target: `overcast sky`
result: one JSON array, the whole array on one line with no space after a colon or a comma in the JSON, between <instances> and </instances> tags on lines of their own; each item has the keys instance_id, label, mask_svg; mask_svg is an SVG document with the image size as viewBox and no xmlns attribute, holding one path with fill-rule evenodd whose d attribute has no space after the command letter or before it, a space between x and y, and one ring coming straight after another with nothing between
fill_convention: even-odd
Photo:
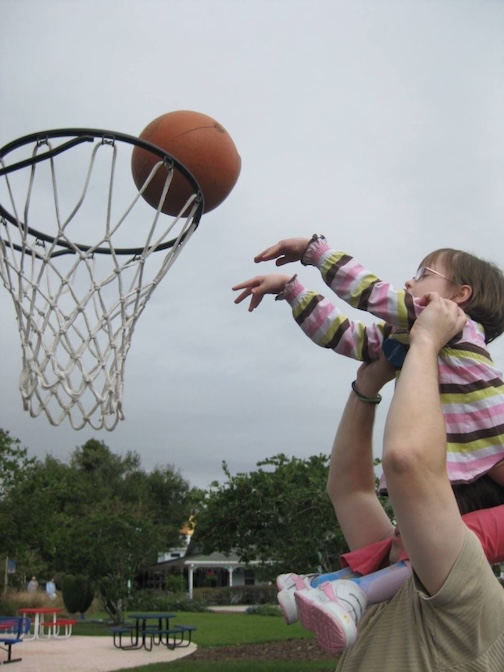
<instances>
[{"instance_id":1,"label":"overcast sky","mask_svg":"<svg viewBox=\"0 0 504 672\"><path fill-rule=\"evenodd\" d=\"M18 385L21 368L21 349L11 297L0 287L1 331L0 426L19 438L34 456L50 453L64 460L90 437L102 440L115 452L139 451L144 469L171 463L195 486L206 487L215 479L223 481L222 460L234 473L252 470L258 461L281 452L302 458L330 451L333 435L358 365L314 346L295 325L287 305L268 297L254 314L233 303L232 285L261 271L274 270L273 264L253 265L253 255L282 238L323 232L334 247L348 251L384 279L400 287L430 250L445 246L461 248L504 265L504 2L491 0L0 0L2 35L0 43L1 146L22 135L52 128L97 127L137 135L153 118L172 110L192 109L215 117L232 135L242 159L242 172L234 191L220 207L204 216L200 226L149 302L136 327L126 366L124 406L126 417L113 432L72 429L67 422L53 428L44 416L33 419L23 410ZM326 290L315 269L293 266L308 287ZM380 454L383 423L392 390L387 390L376 432L376 455ZM500 369L504 368L504 338L490 349Z\"/></svg>"}]
</instances>

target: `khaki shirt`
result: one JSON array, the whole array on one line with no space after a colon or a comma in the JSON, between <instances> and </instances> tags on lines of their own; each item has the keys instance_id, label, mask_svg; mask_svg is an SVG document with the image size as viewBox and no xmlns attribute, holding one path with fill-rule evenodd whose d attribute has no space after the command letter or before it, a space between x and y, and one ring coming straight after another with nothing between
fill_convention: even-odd
<instances>
[{"instance_id":1,"label":"khaki shirt","mask_svg":"<svg viewBox=\"0 0 504 672\"><path fill-rule=\"evenodd\" d=\"M358 637L356 643L342 654L336 672L504 672L504 591L488 563L479 542L473 533L467 529L464 545L444 585L436 595L429 597L416 577L408 580L390 602L369 607L358 627Z\"/></svg>"}]
</instances>

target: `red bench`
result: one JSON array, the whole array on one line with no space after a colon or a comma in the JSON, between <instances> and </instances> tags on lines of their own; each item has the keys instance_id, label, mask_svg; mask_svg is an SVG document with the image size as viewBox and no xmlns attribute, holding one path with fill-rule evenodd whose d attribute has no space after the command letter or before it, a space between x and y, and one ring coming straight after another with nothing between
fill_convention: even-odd
<instances>
[{"instance_id":1,"label":"red bench","mask_svg":"<svg viewBox=\"0 0 504 672\"><path fill-rule=\"evenodd\" d=\"M72 627L78 622L73 619L59 619L51 623L46 623L53 628L53 636L56 638L67 638L71 636L72 632Z\"/></svg>"}]
</instances>

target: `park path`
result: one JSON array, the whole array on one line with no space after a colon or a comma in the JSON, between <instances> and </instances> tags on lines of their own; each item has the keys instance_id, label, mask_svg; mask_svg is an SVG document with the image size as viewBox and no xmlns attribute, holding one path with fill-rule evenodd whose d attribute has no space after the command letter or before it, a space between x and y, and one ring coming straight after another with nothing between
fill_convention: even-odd
<instances>
[{"instance_id":1,"label":"park path","mask_svg":"<svg viewBox=\"0 0 504 672\"><path fill-rule=\"evenodd\" d=\"M110 672L150 664L162 662L170 662L190 654L197 649L195 644L172 651L165 646L156 646L150 652L143 649L135 651L125 651L115 648L111 636L103 636L97 637L72 635L69 639L26 640L12 647L12 658L22 657L22 661L15 668L21 672ZM5 655L0 657L0 663L4 660Z\"/></svg>"}]
</instances>

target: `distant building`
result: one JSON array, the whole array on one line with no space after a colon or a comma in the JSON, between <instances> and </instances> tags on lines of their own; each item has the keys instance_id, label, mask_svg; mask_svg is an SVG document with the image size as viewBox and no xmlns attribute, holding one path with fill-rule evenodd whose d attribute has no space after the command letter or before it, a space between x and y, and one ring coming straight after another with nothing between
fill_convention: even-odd
<instances>
[{"instance_id":1,"label":"distant building","mask_svg":"<svg viewBox=\"0 0 504 672\"><path fill-rule=\"evenodd\" d=\"M226 555L218 552L214 552L207 555L201 554L191 541L194 529L189 526L180 531L184 537L180 547L158 554L158 561L156 565L149 567L145 581L145 587L154 588L164 588L166 583L166 574L177 570L184 576L189 597L193 597L193 589L201 587L220 587L254 585L261 582L256 581L253 566L260 563L254 562L248 565L240 561L237 555L233 554Z\"/></svg>"}]
</instances>

